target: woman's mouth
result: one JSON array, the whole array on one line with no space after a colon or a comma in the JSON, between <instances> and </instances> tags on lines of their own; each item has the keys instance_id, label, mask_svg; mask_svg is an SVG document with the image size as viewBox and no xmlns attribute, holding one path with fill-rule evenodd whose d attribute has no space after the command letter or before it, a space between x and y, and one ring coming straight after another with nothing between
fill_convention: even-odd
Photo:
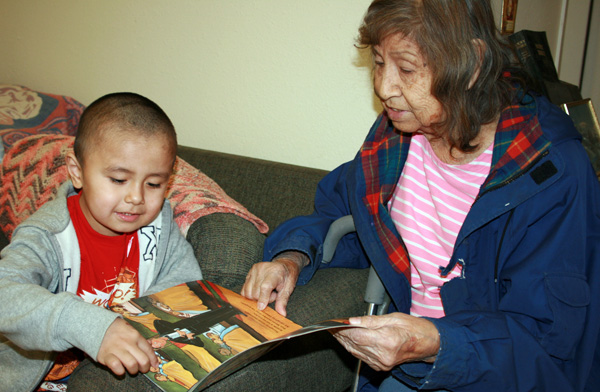
<instances>
[{"instance_id":1,"label":"woman's mouth","mask_svg":"<svg viewBox=\"0 0 600 392\"><path fill-rule=\"evenodd\" d=\"M386 106L386 109L389 119L393 121L397 121L401 120L401 119L407 111Z\"/></svg>"}]
</instances>

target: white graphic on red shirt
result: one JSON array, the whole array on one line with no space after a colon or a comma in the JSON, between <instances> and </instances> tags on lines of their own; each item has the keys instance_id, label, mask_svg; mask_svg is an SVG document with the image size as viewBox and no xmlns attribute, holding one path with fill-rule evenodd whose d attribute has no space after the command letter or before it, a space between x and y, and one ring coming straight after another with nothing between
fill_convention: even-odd
<instances>
[{"instance_id":1,"label":"white graphic on red shirt","mask_svg":"<svg viewBox=\"0 0 600 392\"><path fill-rule=\"evenodd\" d=\"M137 286L134 273L130 271L126 268L122 268L117 277L106 282L105 288L102 290L94 289L95 294L84 290L83 291L81 296L84 301L98 306L107 308L113 305L128 302L128 301L137 297Z\"/></svg>"}]
</instances>

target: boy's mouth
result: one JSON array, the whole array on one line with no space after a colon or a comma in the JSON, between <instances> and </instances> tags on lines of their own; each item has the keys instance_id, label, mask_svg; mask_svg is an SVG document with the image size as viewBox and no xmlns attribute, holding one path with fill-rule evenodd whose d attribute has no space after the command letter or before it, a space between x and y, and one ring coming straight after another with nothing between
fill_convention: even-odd
<instances>
[{"instance_id":1,"label":"boy's mouth","mask_svg":"<svg viewBox=\"0 0 600 392\"><path fill-rule=\"evenodd\" d=\"M117 212L117 216L122 220L128 222L132 222L136 220L140 215L141 214L137 214L122 212Z\"/></svg>"}]
</instances>

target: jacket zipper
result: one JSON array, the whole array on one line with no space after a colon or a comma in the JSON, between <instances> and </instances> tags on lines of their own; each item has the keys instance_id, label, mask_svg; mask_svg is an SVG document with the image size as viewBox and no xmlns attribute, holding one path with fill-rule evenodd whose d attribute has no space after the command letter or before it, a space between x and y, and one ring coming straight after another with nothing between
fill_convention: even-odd
<instances>
[{"instance_id":1,"label":"jacket zipper","mask_svg":"<svg viewBox=\"0 0 600 392\"><path fill-rule=\"evenodd\" d=\"M497 254L495 259L494 270L494 283L497 284L498 280L498 269L500 254L507 229L509 225L513 215L515 209L514 208L509 211L509 216L503 230L498 248Z\"/></svg>"},{"instance_id":2,"label":"jacket zipper","mask_svg":"<svg viewBox=\"0 0 600 392\"><path fill-rule=\"evenodd\" d=\"M475 202L484 195L488 193L499 189L515 181L519 178L526 174L535 167L538 162L550 153L548 149L540 154L529 166L520 173L512 178L506 181L501 183L494 187L487 190L481 194L477 196ZM509 212L509 217L503 230L495 260L494 269L494 284L497 284L498 278L498 270L500 253L503 243L507 228L512 218L514 211L513 207Z\"/></svg>"}]
</instances>

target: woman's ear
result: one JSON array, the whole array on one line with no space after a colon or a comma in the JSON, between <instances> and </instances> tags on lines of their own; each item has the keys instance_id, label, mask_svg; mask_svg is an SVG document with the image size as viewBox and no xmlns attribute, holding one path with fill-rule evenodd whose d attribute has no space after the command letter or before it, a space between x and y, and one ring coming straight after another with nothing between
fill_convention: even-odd
<instances>
[{"instance_id":1,"label":"woman's ear","mask_svg":"<svg viewBox=\"0 0 600 392\"><path fill-rule=\"evenodd\" d=\"M81 189L82 185L82 167L80 164L73 151L69 151L66 155L65 160L66 165L69 176L73 184L74 188Z\"/></svg>"},{"instance_id":2,"label":"woman's ear","mask_svg":"<svg viewBox=\"0 0 600 392\"><path fill-rule=\"evenodd\" d=\"M468 89L471 89L479 77L484 55L486 48L484 41L480 39L472 39L472 43L478 56L478 62L474 72L469 81Z\"/></svg>"}]
</instances>

